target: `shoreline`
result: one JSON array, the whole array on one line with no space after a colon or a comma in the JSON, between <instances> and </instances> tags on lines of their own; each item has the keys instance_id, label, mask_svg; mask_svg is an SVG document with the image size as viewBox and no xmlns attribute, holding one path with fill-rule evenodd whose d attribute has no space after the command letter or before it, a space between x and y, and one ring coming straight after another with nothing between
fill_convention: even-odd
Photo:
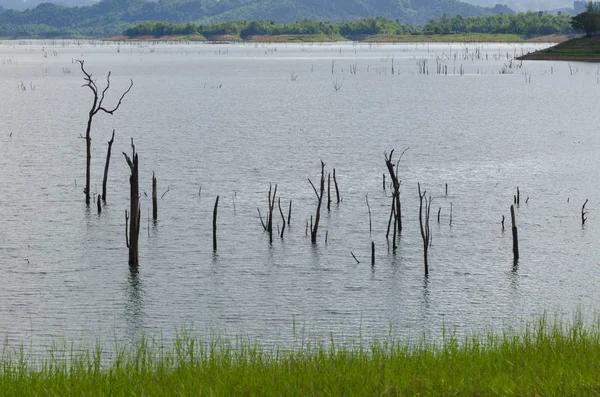
<instances>
[{"instance_id":1,"label":"shoreline","mask_svg":"<svg viewBox=\"0 0 600 397\"><path fill-rule=\"evenodd\" d=\"M238 36L226 35L218 35L205 37L200 35L190 36L148 36L128 37L123 35L100 39L109 42L185 42L228 43L234 42L245 43L332 43L344 41L385 44L392 43L518 43L534 42L539 43L559 43L570 39L570 35L556 35L540 36L528 39L516 35L498 34L453 34L451 35L379 35L357 36L348 38L342 37L332 37L321 35L292 35L270 36L251 36L245 39Z\"/></svg>"},{"instance_id":2,"label":"shoreline","mask_svg":"<svg viewBox=\"0 0 600 397\"><path fill-rule=\"evenodd\" d=\"M543 61L556 61L579 62L600 62L600 36L584 37L578 36L545 49L526 54L516 58L518 60Z\"/></svg>"}]
</instances>

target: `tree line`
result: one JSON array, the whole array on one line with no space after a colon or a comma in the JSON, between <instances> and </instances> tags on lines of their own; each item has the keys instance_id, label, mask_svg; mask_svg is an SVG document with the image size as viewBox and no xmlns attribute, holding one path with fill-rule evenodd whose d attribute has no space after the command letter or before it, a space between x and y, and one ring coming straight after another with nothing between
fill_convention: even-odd
<instances>
[{"instance_id":1,"label":"tree line","mask_svg":"<svg viewBox=\"0 0 600 397\"><path fill-rule=\"evenodd\" d=\"M574 32L569 15L562 13L555 15L544 12L527 12L510 15L496 15L464 18L460 16L445 17L440 20L432 20L421 26L406 25L396 21L380 17L335 23L306 19L289 23L280 23L272 20L236 21L220 22L209 24L178 24L156 21L146 21L126 30L124 34L129 37L150 36L158 37L172 35L201 35L209 37L216 35L230 35L244 38L257 35L271 36L278 35L322 35L352 39L367 35L412 35L481 33L494 34L513 34L525 37Z\"/></svg>"},{"instance_id":2,"label":"tree line","mask_svg":"<svg viewBox=\"0 0 600 397\"><path fill-rule=\"evenodd\" d=\"M577 30L582 31L586 34L586 36L590 37L600 32L600 3L590 1L586 6L586 11L575 16L572 20L573 27Z\"/></svg>"},{"instance_id":3,"label":"tree line","mask_svg":"<svg viewBox=\"0 0 600 397\"><path fill-rule=\"evenodd\" d=\"M208 24L233 20L268 20L288 24L305 19L338 23L349 20L357 21L375 16L380 16L404 25L421 25L432 19L439 19L446 15L483 16L502 13L509 14L514 12L506 6L498 5L492 8L479 7L456 0L379 0L375 1L355 0L329 0L322 2L310 0L111 0L101 0L89 6L69 7L48 3L42 3L35 7L23 11L9 10L0 11L0 37L14 36L28 37L71 36L103 37L121 34L124 30L144 21L157 20L176 24L199 23ZM317 28L327 35L326 24ZM255 25L247 29L257 28L263 31L265 27ZM302 28L312 28L304 22Z\"/></svg>"}]
</instances>

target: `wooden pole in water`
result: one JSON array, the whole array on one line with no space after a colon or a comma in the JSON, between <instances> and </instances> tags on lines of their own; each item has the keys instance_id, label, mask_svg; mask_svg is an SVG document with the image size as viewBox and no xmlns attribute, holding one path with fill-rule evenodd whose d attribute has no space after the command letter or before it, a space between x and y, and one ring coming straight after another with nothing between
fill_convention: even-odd
<instances>
[{"instance_id":1,"label":"wooden pole in water","mask_svg":"<svg viewBox=\"0 0 600 397\"><path fill-rule=\"evenodd\" d=\"M217 218L217 213L219 198L219 196L217 195L214 207L213 214L213 251L217 252L217 222L216 224Z\"/></svg>"},{"instance_id":2,"label":"wooden pole in water","mask_svg":"<svg viewBox=\"0 0 600 397\"><path fill-rule=\"evenodd\" d=\"M518 239L518 235L516 223L516 219L514 205L511 205L510 209L511 213L512 230L513 244L513 249L514 261L518 261L519 257Z\"/></svg>"}]
</instances>

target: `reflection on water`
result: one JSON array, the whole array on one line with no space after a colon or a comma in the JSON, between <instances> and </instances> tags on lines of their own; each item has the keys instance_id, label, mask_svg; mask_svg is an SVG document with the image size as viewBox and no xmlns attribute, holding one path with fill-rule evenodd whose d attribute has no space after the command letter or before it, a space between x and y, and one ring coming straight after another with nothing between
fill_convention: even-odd
<instances>
[{"instance_id":1,"label":"reflection on water","mask_svg":"<svg viewBox=\"0 0 600 397\"><path fill-rule=\"evenodd\" d=\"M144 288L143 284L140 280L139 273L139 268L136 266L129 266L129 272L127 280L125 309L127 330L128 339L130 343L133 342L141 336L145 328L144 297Z\"/></svg>"}]
</instances>

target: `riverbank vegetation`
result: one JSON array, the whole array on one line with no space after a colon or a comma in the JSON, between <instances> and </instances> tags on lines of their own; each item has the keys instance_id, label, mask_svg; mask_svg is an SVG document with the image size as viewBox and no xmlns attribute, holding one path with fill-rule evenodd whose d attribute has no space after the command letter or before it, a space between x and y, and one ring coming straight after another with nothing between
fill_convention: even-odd
<instances>
[{"instance_id":1,"label":"riverbank vegetation","mask_svg":"<svg viewBox=\"0 0 600 397\"><path fill-rule=\"evenodd\" d=\"M517 59L524 60L556 60L579 61L600 62L600 36L596 35L600 32L600 3L590 1L586 7L586 11L571 18L571 24L574 30L585 33L585 37L576 38L561 43L552 47L522 56Z\"/></svg>"},{"instance_id":2,"label":"riverbank vegetation","mask_svg":"<svg viewBox=\"0 0 600 397\"><path fill-rule=\"evenodd\" d=\"M286 23L265 20L247 21L231 21L208 24L177 24L155 21L146 21L124 31L124 35L130 38L177 36L202 36L209 39L225 35L238 40L249 40L259 37L264 41L304 41L308 38L319 38L312 41L339 40L404 41L427 41L427 37L444 37L439 40L432 39L428 41L481 41L492 39L498 35L502 41L521 41L527 38L544 35L572 33L571 20L567 14L552 15L547 13L528 12L514 15L500 15L464 18L459 16L429 22L422 26L405 25L387 18L375 18L335 23L313 20L304 20ZM452 40L452 36L458 36L460 40Z\"/></svg>"},{"instance_id":3,"label":"riverbank vegetation","mask_svg":"<svg viewBox=\"0 0 600 397\"><path fill-rule=\"evenodd\" d=\"M542 317L536 324L526 326L519 332L488 333L460 339L446 333L441 344L422 340L409 345L392 337L372 341L368 345L347 343L333 338L326 342L294 341L292 347L264 347L245 338L237 338L233 341L217 337L204 341L188 332L180 333L171 346L165 347L161 341L143 339L133 349L118 349L110 359L100 346L87 351L72 348L55 351L40 359L31 358L21 349L11 353L5 348L0 375L0 394L5 395L205 395L435 395L566 395L593 394L600 391L600 322L586 326L579 315L568 325Z\"/></svg>"},{"instance_id":4,"label":"riverbank vegetation","mask_svg":"<svg viewBox=\"0 0 600 397\"><path fill-rule=\"evenodd\" d=\"M600 61L600 36L594 36L590 37L583 37L566 41L558 44L549 48L524 55L518 58L520 60L554 60L577 61L587 61L596 62Z\"/></svg>"}]
</instances>

